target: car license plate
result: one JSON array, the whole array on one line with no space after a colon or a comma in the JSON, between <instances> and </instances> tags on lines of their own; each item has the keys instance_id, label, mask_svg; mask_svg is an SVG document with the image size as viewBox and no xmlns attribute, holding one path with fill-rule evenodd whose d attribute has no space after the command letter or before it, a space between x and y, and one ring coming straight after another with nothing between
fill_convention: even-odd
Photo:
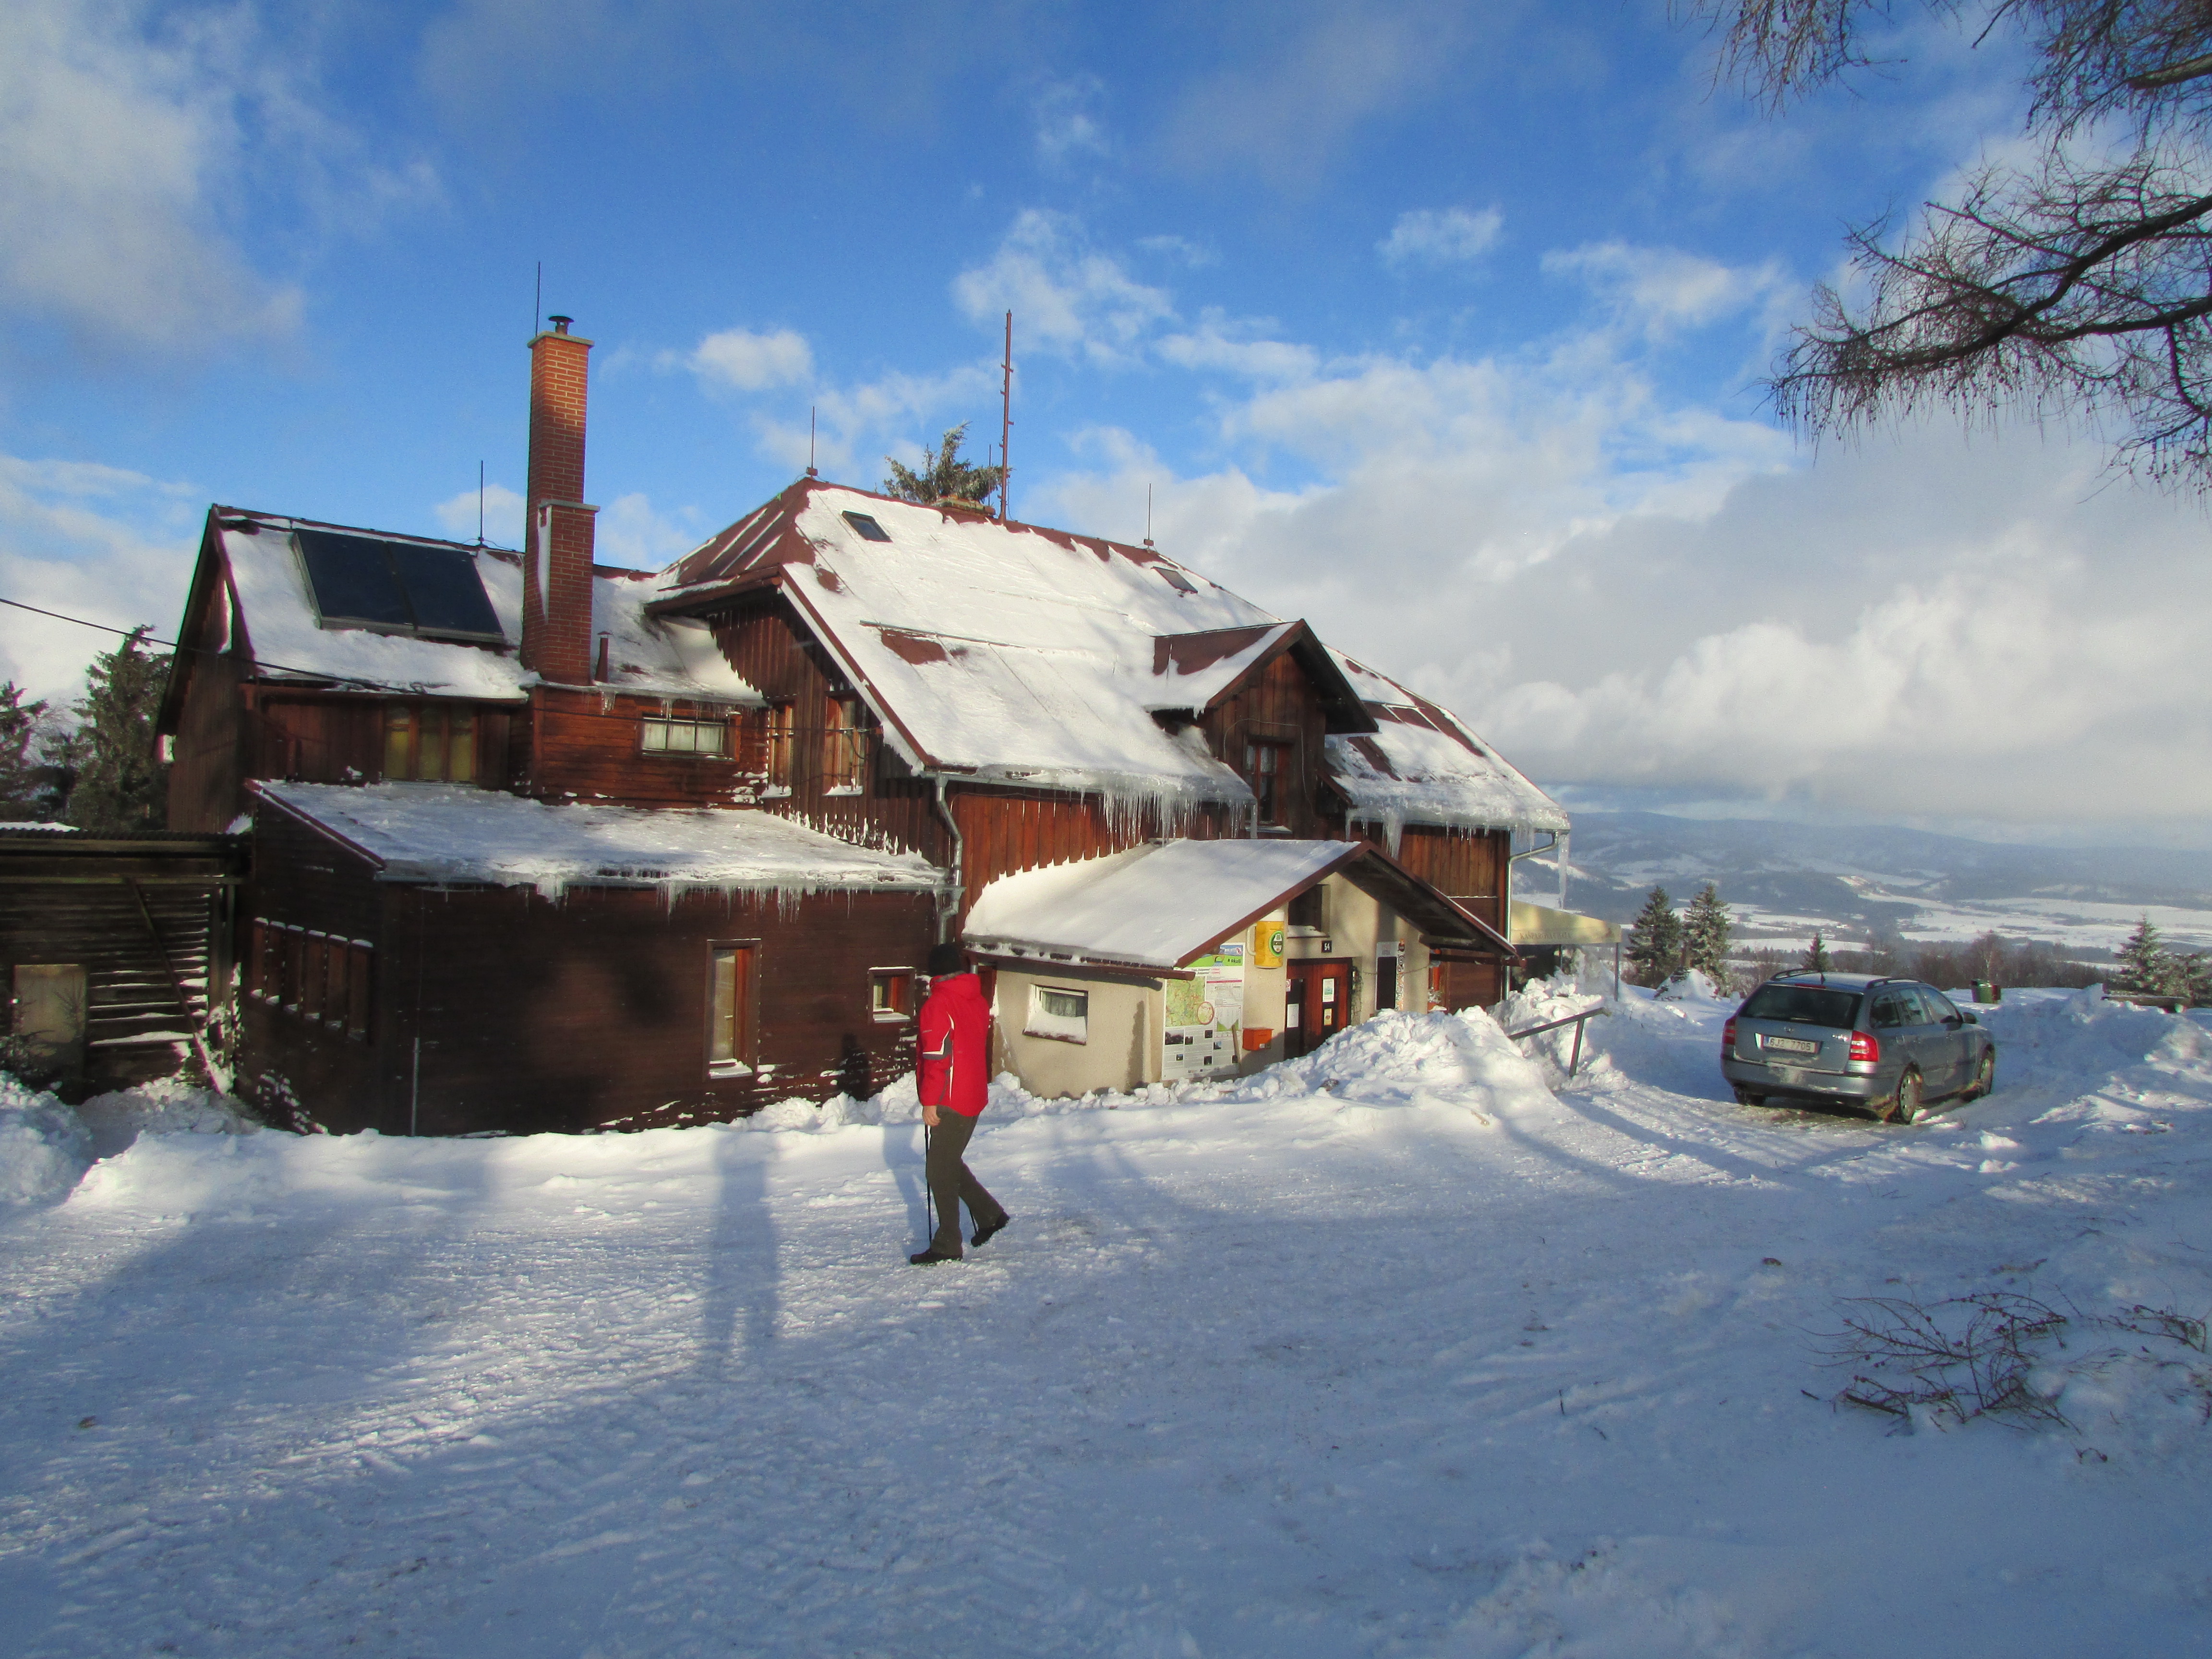
<instances>
[{"instance_id":1,"label":"car license plate","mask_svg":"<svg viewBox=\"0 0 2212 1659\"><path fill-rule=\"evenodd\" d=\"M1816 1042L1786 1037L1767 1036L1762 1039L1764 1048L1771 1051L1796 1054L1813 1054L1819 1053L1820 1046Z\"/></svg>"}]
</instances>

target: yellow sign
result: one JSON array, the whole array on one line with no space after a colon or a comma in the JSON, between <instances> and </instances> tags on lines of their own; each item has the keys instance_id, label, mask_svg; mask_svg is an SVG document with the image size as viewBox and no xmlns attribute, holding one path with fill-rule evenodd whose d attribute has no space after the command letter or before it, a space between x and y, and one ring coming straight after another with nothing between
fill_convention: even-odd
<instances>
[{"instance_id":1,"label":"yellow sign","mask_svg":"<svg viewBox=\"0 0 2212 1659\"><path fill-rule=\"evenodd\" d=\"M1281 968L1284 963L1285 925L1280 921L1265 921L1255 925L1251 963L1256 968Z\"/></svg>"}]
</instances>

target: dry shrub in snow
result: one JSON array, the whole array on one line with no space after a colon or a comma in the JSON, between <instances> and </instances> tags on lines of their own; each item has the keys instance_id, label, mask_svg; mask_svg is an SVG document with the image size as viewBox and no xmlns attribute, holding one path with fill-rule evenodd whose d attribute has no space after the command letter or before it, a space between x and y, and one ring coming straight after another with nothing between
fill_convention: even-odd
<instances>
[{"instance_id":1,"label":"dry shrub in snow","mask_svg":"<svg viewBox=\"0 0 2212 1659\"><path fill-rule=\"evenodd\" d=\"M2078 1393L2106 1409L2123 1406L2138 1391L2117 1383L2118 1371L2144 1371L2164 1400L2191 1405L2200 1424L2212 1419L2212 1370L2173 1352L2206 1353L2205 1322L2139 1304L2117 1315L2098 1316L2063 1311L2034 1297L2008 1291L1983 1291L1927 1305L1895 1297L1844 1300L1843 1330L1823 1335L1826 1364L1854 1368L1851 1380L1836 1401L1908 1420L1924 1416L1940 1425L1989 1417L2023 1425L2076 1426L2063 1408ZM2159 1344L2069 1352L2068 1333L2086 1340L2118 1335L2152 1339Z\"/></svg>"}]
</instances>

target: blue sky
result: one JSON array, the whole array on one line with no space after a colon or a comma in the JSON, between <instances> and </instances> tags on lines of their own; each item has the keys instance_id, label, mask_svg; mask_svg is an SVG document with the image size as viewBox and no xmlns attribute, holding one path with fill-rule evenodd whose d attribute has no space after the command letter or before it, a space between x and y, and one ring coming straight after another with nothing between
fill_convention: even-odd
<instances>
[{"instance_id":1,"label":"blue sky","mask_svg":"<svg viewBox=\"0 0 2212 1659\"><path fill-rule=\"evenodd\" d=\"M803 467L811 407L825 474L864 486L955 421L996 437L999 316L1017 312L1016 514L1134 539L1150 486L1162 545L1449 702L1570 799L1694 803L2041 834L2093 825L2194 841L2212 817L2203 691L2212 617L2200 509L2106 477L2094 435L1923 427L1812 454L1772 427L1756 384L1810 282L1832 272L1844 222L1915 205L2018 133L2017 67L2005 47L1904 14L1889 72L1771 118L1712 80L1710 42L1656 4L843 7L470 0L441 5L166 5L20 0L0 15L0 593L117 623L174 621L198 517L212 500L384 527L473 536L478 460L488 469L494 539L514 537L533 278L597 346L589 471L607 559L658 565L780 488ZM64 696L96 639L0 618L0 673Z\"/></svg>"}]
</instances>

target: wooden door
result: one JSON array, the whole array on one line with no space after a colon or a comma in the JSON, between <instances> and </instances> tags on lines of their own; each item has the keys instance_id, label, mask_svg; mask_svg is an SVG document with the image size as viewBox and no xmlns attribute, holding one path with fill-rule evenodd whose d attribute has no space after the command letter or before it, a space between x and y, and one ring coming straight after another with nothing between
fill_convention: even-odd
<instances>
[{"instance_id":1,"label":"wooden door","mask_svg":"<svg viewBox=\"0 0 2212 1659\"><path fill-rule=\"evenodd\" d=\"M1349 963L1323 960L1286 964L1285 1055L1292 1059L1308 1054L1350 1022Z\"/></svg>"}]
</instances>

